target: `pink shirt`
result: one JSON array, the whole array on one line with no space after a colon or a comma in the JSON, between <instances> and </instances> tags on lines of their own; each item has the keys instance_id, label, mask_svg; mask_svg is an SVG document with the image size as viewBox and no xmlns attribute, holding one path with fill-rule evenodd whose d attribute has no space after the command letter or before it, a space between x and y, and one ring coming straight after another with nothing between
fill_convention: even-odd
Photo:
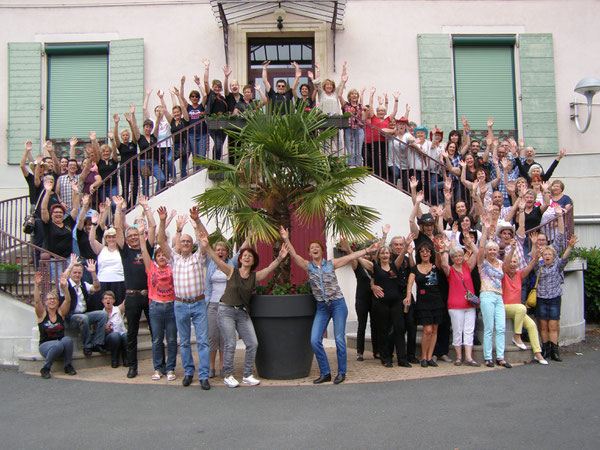
<instances>
[{"instance_id":1,"label":"pink shirt","mask_svg":"<svg viewBox=\"0 0 600 450\"><path fill-rule=\"evenodd\" d=\"M512 279L505 273L502 280L502 292L503 300L504 304L521 304L521 297L522 285L521 270L517 270L514 276L514 279Z\"/></svg>"},{"instance_id":2,"label":"pink shirt","mask_svg":"<svg viewBox=\"0 0 600 450\"><path fill-rule=\"evenodd\" d=\"M148 288L148 294L149 300L153 300L159 302L167 302L175 300L175 296L173 280L173 273L171 267L169 266L162 268L152 264L149 270L147 270Z\"/></svg>"},{"instance_id":3,"label":"pink shirt","mask_svg":"<svg viewBox=\"0 0 600 450\"><path fill-rule=\"evenodd\" d=\"M448 309L469 309L474 307L465 299L466 292L460 277L461 277L467 287L471 293L475 293L470 270L467 262L464 262L462 266L462 273L459 275L452 265L450 268L448 278L449 289L448 300Z\"/></svg>"}]
</instances>

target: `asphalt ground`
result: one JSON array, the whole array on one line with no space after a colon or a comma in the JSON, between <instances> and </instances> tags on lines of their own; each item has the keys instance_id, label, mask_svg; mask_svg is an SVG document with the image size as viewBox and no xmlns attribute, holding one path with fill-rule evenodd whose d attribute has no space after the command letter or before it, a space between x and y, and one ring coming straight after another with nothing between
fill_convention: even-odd
<instances>
[{"instance_id":1,"label":"asphalt ground","mask_svg":"<svg viewBox=\"0 0 600 450\"><path fill-rule=\"evenodd\" d=\"M600 353L594 345L566 352L562 363L518 365L512 369L490 369L447 376L405 379L401 381L346 383L339 385L277 385L202 391L197 382L187 388L177 385L126 384L82 381L75 377L44 380L38 375L24 375L11 370L0 370L0 449L138 448L149 449L231 448L266 449L354 448L515 449L597 449L600 445L599 379Z\"/></svg>"}]
</instances>

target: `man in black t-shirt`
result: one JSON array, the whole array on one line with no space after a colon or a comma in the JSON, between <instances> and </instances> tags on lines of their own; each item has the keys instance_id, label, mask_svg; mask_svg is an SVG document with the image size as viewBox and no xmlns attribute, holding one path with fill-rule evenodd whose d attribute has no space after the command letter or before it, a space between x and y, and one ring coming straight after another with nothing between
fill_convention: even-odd
<instances>
[{"instance_id":1,"label":"man in black t-shirt","mask_svg":"<svg viewBox=\"0 0 600 450\"><path fill-rule=\"evenodd\" d=\"M282 79L277 80L275 84L275 89L274 91L268 79L267 68L271 61L265 61L263 64L262 75L262 79L265 86L265 90L270 101L269 108L270 106L270 111L277 113L286 114L293 106L293 91L295 91L299 83L299 75L297 70L296 77L292 88L290 89L286 81Z\"/></svg>"},{"instance_id":2,"label":"man in black t-shirt","mask_svg":"<svg viewBox=\"0 0 600 450\"><path fill-rule=\"evenodd\" d=\"M114 224L117 233L117 241L124 269L126 294L125 299L125 314L128 323L127 340L127 354L129 365L128 378L134 378L137 374L137 339L140 318L143 311L150 325L147 278L143 259L140 247L139 233L144 231L143 219L135 222L137 227L132 226L123 231L123 223L122 216L126 207L126 201L121 197L115 197L116 209ZM151 210L148 205L148 199L144 196L139 196L139 203L143 208L148 227L147 251L152 257L155 238L156 224Z\"/></svg>"}]
</instances>

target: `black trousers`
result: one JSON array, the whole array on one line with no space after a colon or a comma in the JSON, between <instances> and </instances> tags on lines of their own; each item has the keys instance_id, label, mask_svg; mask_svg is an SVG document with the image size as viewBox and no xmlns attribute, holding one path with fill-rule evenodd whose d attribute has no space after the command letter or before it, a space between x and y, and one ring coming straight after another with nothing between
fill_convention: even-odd
<instances>
[{"instance_id":1,"label":"black trousers","mask_svg":"<svg viewBox=\"0 0 600 450\"><path fill-rule=\"evenodd\" d=\"M415 357L416 352L417 340L416 338L417 334L417 326L415 322L414 314L414 310L415 304L414 298L411 298L411 304L409 309L407 313L403 313L406 332L406 339L407 343L406 350L407 356L411 357Z\"/></svg>"},{"instance_id":2,"label":"black trousers","mask_svg":"<svg viewBox=\"0 0 600 450\"><path fill-rule=\"evenodd\" d=\"M150 331L149 306L148 295L128 294L126 296L125 310L125 314L127 321L127 358L130 366L137 366L137 340L139 328L139 324L142 312L145 314Z\"/></svg>"},{"instance_id":3,"label":"black trousers","mask_svg":"<svg viewBox=\"0 0 600 450\"><path fill-rule=\"evenodd\" d=\"M376 320L373 313L373 296L371 295L363 297L356 296L355 307L358 321L357 336L357 353L362 355L364 351L365 336L367 320L368 316L370 316L371 333L371 341L374 355L377 353L378 344L377 327Z\"/></svg>"},{"instance_id":4,"label":"black trousers","mask_svg":"<svg viewBox=\"0 0 600 450\"><path fill-rule=\"evenodd\" d=\"M403 304L400 299L391 300L385 300L373 299L373 310L377 325L378 335L378 348L382 362L391 362L392 356L387 345L387 337L389 329L393 329L394 344L397 356L399 361L406 360L405 331Z\"/></svg>"}]
</instances>

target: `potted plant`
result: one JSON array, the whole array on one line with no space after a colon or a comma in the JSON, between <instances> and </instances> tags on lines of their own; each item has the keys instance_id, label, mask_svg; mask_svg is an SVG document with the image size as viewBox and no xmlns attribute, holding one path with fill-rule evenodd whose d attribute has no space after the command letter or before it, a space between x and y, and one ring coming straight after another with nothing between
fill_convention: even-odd
<instances>
[{"instance_id":1,"label":"potted plant","mask_svg":"<svg viewBox=\"0 0 600 450\"><path fill-rule=\"evenodd\" d=\"M368 169L361 167L350 168L345 160L329 148L330 141L337 133L337 129L330 128L317 132L323 125L325 117L316 110L309 111L299 108L284 115L268 113L258 110L246 115L247 125L239 130L228 130L227 134L241 143L234 151L236 165L198 158L198 163L211 168L210 172L223 174L223 182L194 197L202 214L223 224L235 235L244 235L245 230L252 229L252 241L272 243L274 258L278 254L282 243L279 237L280 226L289 229L293 211L301 223L309 223L316 218L323 218L325 231L358 241L370 238L369 227L378 220L378 213L370 207L350 204L355 184L368 176ZM310 331L316 303L311 295L300 297L289 295L261 295L254 298L251 304L251 313L258 339L257 369L260 376L266 378L297 378L309 375L312 358ZM271 283L271 294L290 283L290 261L288 257L274 272ZM304 367L291 370L290 365L301 365Z\"/></svg>"},{"instance_id":2,"label":"potted plant","mask_svg":"<svg viewBox=\"0 0 600 450\"><path fill-rule=\"evenodd\" d=\"M232 114L227 114L217 113L205 117L206 122L209 130L215 130L219 129L230 130L235 130L243 127L246 125L246 121L244 117L238 115Z\"/></svg>"},{"instance_id":3,"label":"potted plant","mask_svg":"<svg viewBox=\"0 0 600 450\"><path fill-rule=\"evenodd\" d=\"M348 112L341 115L324 115L324 120L322 128L334 127L339 128L349 128L350 124L349 120L352 115Z\"/></svg>"},{"instance_id":4,"label":"potted plant","mask_svg":"<svg viewBox=\"0 0 600 450\"><path fill-rule=\"evenodd\" d=\"M18 263L4 262L0 262L0 285L14 285L18 283L18 279L20 270L20 266Z\"/></svg>"}]
</instances>

